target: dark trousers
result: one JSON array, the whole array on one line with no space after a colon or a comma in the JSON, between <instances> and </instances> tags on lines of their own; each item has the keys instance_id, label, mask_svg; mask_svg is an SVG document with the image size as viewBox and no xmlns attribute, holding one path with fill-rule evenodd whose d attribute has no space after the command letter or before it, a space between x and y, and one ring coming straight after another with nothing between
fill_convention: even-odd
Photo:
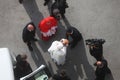
<instances>
[{"instance_id":1,"label":"dark trousers","mask_svg":"<svg viewBox=\"0 0 120 80\"><path fill-rule=\"evenodd\" d=\"M31 41L28 41L27 44L28 47L31 47Z\"/></svg>"},{"instance_id":2,"label":"dark trousers","mask_svg":"<svg viewBox=\"0 0 120 80\"><path fill-rule=\"evenodd\" d=\"M34 42L38 40L34 38L32 38L32 39L26 42L28 47L30 51L33 51L33 49L31 45L31 42L34 41Z\"/></svg>"}]
</instances>

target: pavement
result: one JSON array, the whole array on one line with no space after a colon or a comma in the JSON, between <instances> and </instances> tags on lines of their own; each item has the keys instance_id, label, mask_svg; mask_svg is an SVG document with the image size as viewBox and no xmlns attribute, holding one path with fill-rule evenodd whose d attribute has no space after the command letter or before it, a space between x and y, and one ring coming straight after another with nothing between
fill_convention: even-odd
<instances>
[{"instance_id":1,"label":"pavement","mask_svg":"<svg viewBox=\"0 0 120 80\"><path fill-rule=\"evenodd\" d=\"M38 27L39 22L45 17L49 16L50 10L50 4L47 6L43 6L44 0L24 0L23 4L18 4L20 3L16 0L1 0L0 3L0 26L1 24L0 31L0 47L7 47L11 50L10 51L16 54L27 54L28 56L28 60L30 63L34 71L38 67L42 64L46 64L50 70L52 74L53 74L60 70L61 69L66 69L68 74L71 78L73 80L94 80L94 72L95 68L92 64L96 61L95 60L89 53L88 48L85 44L84 40L86 39L93 38L102 38L106 40L105 44L103 46L103 50L105 59L107 59L109 67L112 71L112 75L111 76L105 80L119 80L120 76L119 77L120 71L120 63L119 65L120 60L119 56L120 56L119 52L120 46L120 41L119 43L120 37L120 4L119 6L120 2L119 0L67 0L69 7L70 8L66 9L65 19L59 21L59 26L57 34L48 41L44 41L40 39L40 31L39 31L37 25ZM82 34L83 38L83 40L79 42L75 49L71 50L68 46L66 62L64 66L58 66L52 61L48 52L47 51L51 44L54 40L60 40L60 39L65 37L65 29L70 26L73 26L77 28ZM33 48L34 46L34 51L30 52L27 47L23 42L21 37L22 35L22 31L25 25L30 21L34 22L37 28L37 33L36 35L40 40L37 42L32 44Z\"/></svg>"}]
</instances>

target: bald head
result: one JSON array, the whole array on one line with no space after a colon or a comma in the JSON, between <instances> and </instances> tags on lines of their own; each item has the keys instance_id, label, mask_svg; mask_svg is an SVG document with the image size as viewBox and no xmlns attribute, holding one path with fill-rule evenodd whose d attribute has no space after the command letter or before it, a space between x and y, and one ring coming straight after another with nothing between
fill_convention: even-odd
<instances>
[{"instance_id":1,"label":"bald head","mask_svg":"<svg viewBox=\"0 0 120 80\"><path fill-rule=\"evenodd\" d=\"M21 57L21 59L26 60L27 59L27 55L26 54L22 54Z\"/></svg>"},{"instance_id":2,"label":"bald head","mask_svg":"<svg viewBox=\"0 0 120 80\"><path fill-rule=\"evenodd\" d=\"M27 28L29 31L33 31L34 30L34 26L31 24L30 23L27 27Z\"/></svg>"},{"instance_id":3,"label":"bald head","mask_svg":"<svg viewBox=\"0 0 120 80\"><path fill-rule=\"evenodd\" d=\"M101 61L97 61L97 63L96 63L99 68L102 68L104 66L102 62Z\"/></svg>"},{"instance_id":4,"label":"bald head","mask_svg":"<svg viewBox=\"0 0 120 80\"><path fill-rule=\"evenodd\" d=\"M97 61L97 65L101 65L103 63L101 61Z\"/></svg>"},{"instance_id":5,"label":"bald head","mask_svg":"<svg viewBox=\"0 0 120 80\"><path fill-rule=\"evenodd\" d=\"M69 40L65 39L61 39L60 41L65 45L68 45L69 44Z\"/></svg>"}]
</instances>

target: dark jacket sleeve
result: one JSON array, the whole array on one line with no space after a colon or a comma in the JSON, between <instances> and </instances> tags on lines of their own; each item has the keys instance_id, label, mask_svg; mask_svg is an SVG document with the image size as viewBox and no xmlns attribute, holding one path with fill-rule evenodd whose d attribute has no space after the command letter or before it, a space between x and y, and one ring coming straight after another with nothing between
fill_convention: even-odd
<instances>
[{"instance_id":1,"label":"dark jacket sleeve","mask_svg":"<svg viewBox=\"0 0 120 80\"><path fill-rule=\"evenodd\" d=\"M93 56L94 51L92 51L94 50L90 48L92 47L89 47L89 51L92 56Z\"/></svg>"},{"instance_id":2,"label":"dark jacket sleeve","mask_svg":"<svg viewBox=\"0 0 120 80\"><path fill-rule=\"evenodd\" d=\"M23 41L26 42L27 42L27 37L26 26L23 30L22 37Z\"/></svg>"}]
</instances>

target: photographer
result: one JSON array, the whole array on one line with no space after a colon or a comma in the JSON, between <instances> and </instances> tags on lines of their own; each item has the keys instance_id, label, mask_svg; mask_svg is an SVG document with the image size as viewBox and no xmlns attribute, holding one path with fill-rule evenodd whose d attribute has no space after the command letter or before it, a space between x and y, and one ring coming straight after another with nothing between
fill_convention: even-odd
<instances>
[{"instance_id":1,"label":"photographer","mask_svg":"<svg viewBox=\"0 0 120 80\"><path fill-rule=\"evenodd\" d=\"M107 74L111 74L111 70L109 69L107 60L103 59L101 61L97 61L95 67L96 65L95 76L96 74L96 79L94 80L105 80L106 73Z\"/></svg>"},{"instance_id":2,"label":"photographer","mask_svg":"<svg viewBox=\"0 0 120 80\"><path fill-rule=\"evenodd\" d=\"M88 39L90 40L86 40L86 45L90 46L89 47L89 51L92 57L93 56L97 61L101 61L103 57L103 45L102 44L106 41L102 39Z\"/></svg>"}]
</instances>

